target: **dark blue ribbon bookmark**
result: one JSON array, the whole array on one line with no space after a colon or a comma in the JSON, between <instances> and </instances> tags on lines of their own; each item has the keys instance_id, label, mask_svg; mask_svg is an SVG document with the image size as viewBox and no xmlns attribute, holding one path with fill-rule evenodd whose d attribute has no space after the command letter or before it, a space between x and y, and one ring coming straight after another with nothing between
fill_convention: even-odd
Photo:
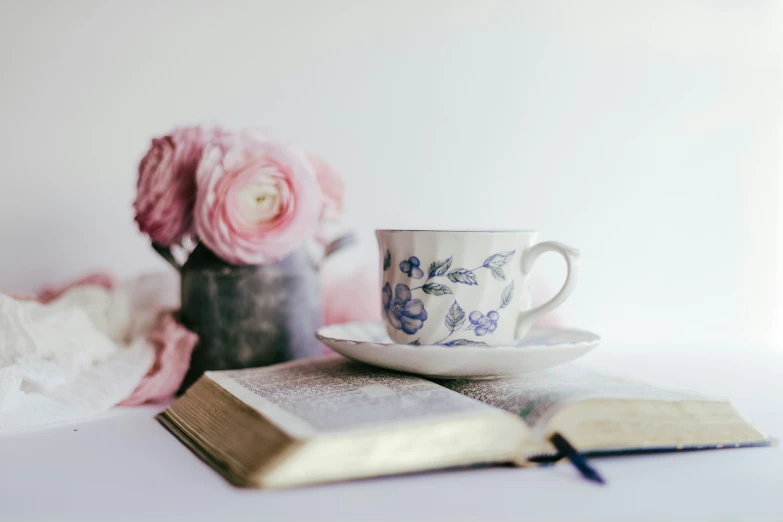
<instances>
[{"instance_id":1,"label":"dark blue ribbon bookmark","mask_svg":"<svg viewBox=\"0 0 783 522\"><path fill-rule=\"evenodd\" d=\"M599 473L590 465L585 457L581 454L559 433L554 433L550 438L550 440L557 450L561 457L567 458L578 470L584 478L602 485L606 483Z\"/></svg>"}]
</instances>

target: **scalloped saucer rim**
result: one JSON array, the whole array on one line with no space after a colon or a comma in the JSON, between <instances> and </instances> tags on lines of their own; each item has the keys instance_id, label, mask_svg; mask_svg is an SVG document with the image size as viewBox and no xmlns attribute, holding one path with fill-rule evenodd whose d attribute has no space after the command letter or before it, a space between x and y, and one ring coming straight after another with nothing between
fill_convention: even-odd
<instances>
[{"instance_id":1,"label":"scalloped saucer rim","mask_svg":"<svg viewBox=\"0 0 783 522\"><path fill-rule=\"evenodd\" d=\"M382 322L354 322L321 327L316 334L317 338L334 351L349 358L365 363L390 369L423 375L427 377L477 379L502 378L544 369L571 361L589 352L600 343L600 337L588 331L561 327L539 327L531 329L530 334L513 346L487 346L403 345L394 343L389 339Z\"/></svg>"},{"instance_id":2,"label":"scalloped saucer rim","mask_svg":"<svg viewBox=\"0 0 783 522\"><path fill-rule=\"evenodd\" d=\"M336 324L320 327L316 333L316 337L323 342L327 341L360 345L368 345L391 346L416 350L434 349L457 350L477 350L481 351L506 349L517 350L521 348L544 349L569 345L596 344L601 341L600 336L587 330L565 327L532 327L528 335L512 345L447 345L443 344L429 345L399 344L390 339L382 322L351 322ZM558 342L541 343L539 339L548 338L554 341L554 336L559 334L573 335L575 339L568 341L562 340ZM347 338L346 334L352 337L370 337L365 339ZM339 332L349 330L355 333L349 334Z\"/></svg>"}]
</instances>

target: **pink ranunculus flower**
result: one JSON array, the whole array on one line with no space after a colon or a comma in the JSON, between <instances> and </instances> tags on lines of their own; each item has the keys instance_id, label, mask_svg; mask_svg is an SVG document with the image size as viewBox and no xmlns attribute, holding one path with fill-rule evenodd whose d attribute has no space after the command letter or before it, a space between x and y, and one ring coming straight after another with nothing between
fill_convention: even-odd
<instances>
[{"instance_id":1,"label":"pink ranunculus flower","mask_svg":"<svg viewBox=\"0 0 783 522\"><path fill-rule=\"evenodd\" d=\"M140 162L137 189L137 197L134 204L137 222L140 230L150 236L153 242L165 246L180 243L183 239L192 235L193 230L192 219L196 190L195 173L205 145L213 140L226 138L226 133L220 129L195 126L175 129L169 136L153 139L151 148Z\"/></svg>"},{"instance_id":2,"label":"pink ranunculus flower","mask_svg":"<svg viewBox=\"0 0 783 522\"><path fill-rule=\"evenodd\" d=\"M320 217L321 221L336 221L342 213L344 200L345 186L342 178L338 171L318 157L311 155L309 158L314 167L319 185L323 194L323 205Z\"/></svg>"},{"instance_id":3,"label":"pink ranunculus flower","mask_svg":"<svg viewBox=\"0 0 783 522\"><path fill-rule=\"evenodd\" d=\"M233 264L261 264L278 261L291 253L315 233L322 206L322 196L313 166L307 157L292 147L244 132L221 144L207 146L197 172L197 197L194 216L196 231L202 242L223 260Z\"/></svg>"}]
</instances>

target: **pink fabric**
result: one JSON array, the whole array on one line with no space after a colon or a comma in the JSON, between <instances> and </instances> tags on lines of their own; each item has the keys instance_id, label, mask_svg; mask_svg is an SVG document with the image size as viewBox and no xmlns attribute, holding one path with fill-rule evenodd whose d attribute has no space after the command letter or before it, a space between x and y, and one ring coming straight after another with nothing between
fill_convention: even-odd
<instances>
[{"instance_id":1,"label":"pink fabric","mask_svg":"<svg viewBox=\"0 0 783 522\"><path fill-rule=\"evenodd\" d=\"M4 294L17 300L24 301L38 301L38 296L34 294L27 293L11 292L3 292Z\"/></svg>"},{"instance_id":2,"label":"pink fabric","mask_svg":"<svg viewBox=\"0 0 783 522\"><path fill-rule=\"evenodd\" d=\"M198 340L197 335L178 324L171 312L161 312L147 339L154 346L156 357L153 366L129 397L124 400L120 405L129 406L164 400L172 396L180 386L189 366L191 354ZM41 290L38 295L32 294L8 293L13 298L27 300L37 300L43 303L48 303L56 299L72 288L85 285L96 285L110 290L115 284L114 278L106 273L93 273L60 287L47 287Z\"/></svg>"},{"instance_id":3,"label":"pink fabric","mask_svg":"<svg viewBox=\"0 0 783 522\"><path fill-rule=\"evenodd\" d=\"M323 297L323 317L325 325L357 321L381 321L380 291L381 287L377 263L366 263L354 268L345 268L341 262L327 261L322 269L321 278Z\"/></svg>"},{"instance_id":4,"label":"pink fabric","mask_svg":"<svg viewBox=\"0 0 783 522\"><path fill-rule=\"evenodd\" d=\"M191 355L199 337L178 323L171 312L164 312L159 315L158 321L148 338L156 350L156 360L149 372L142 380L132 394L121 403L122 406L132 406L161 401L171 397L181 385L190 363Z\"/></svg>"},{"instance_id":5,"label":"pink fabric","mask_svg":"<svg viewBox=\"0 0 783 522\"><path fill-rule=\"evenodd\" d=\"M164 246L181 243L184 239L193 235L193 207L196 196L196 171L206 143L223 140L229 135L218 128L195 127L176 128L170 135L153 139L151 147L140 163L138 170L137 197L134 203L135 217L140 230L148 235L154 242Z\"/></svg>"},{"instance_id":6,"label":"pink fabric","mask_svg":"<svg viewBox=\"0 0 783 522\"><path fill-rule=\"evenodd\" d=\"M322 196L313 166L305 155L286 145L244 132L219 145L211 145L206 148L197 172L197 194L194 218L197 235L210 250L227 262L238 265L271 263L286 257L316 232L322 206Z\"/></svg>"},{"instance_id":7,"label":"pink fabric","mask_svg":"<svg viewBox=\"0 0 783 522\"><path fill-rule=\"evenodd\" d=\"M327 325L357 321L381 321L380 286L380 280L376 263L365 263L358 266L351 267L339 261L342 256L337 256L337 259L330 259L326 261L321 270L322 303L323 309L323 324ZM328 347L322 346L323 353L333 353Z\"/></svg>"},{"instance_id":8,"label":"pink fabric","mask_svg":"<svg viewBox=\"0 0 783 522\"><path fill-rule=\"evenodd\" d=\"M98 286L107 289L112 289L115 284L114 278L109 273L96 272L71 282L59 287L55 286L45 287L40 290L35 298L40 302L46 304L56 299L69 290L75 287L89 285Z\"/></svg>"}]
</instances>

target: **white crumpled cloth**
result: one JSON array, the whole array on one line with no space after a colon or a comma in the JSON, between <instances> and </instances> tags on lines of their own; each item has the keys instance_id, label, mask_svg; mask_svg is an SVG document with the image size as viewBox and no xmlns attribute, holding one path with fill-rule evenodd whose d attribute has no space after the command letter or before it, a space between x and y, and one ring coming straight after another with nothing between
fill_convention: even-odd
<instances>
[{"instance_id":1,"label":"white crumpled cloth","mask_svg":"<svg viewBox=\"0 0 783 522\"><path fill-rule=\"evenodd\" d=\"M74 421L97 415L119 403L131 393L150 369L155 359L155 350L147 341L147 336L161 310L177 308L179 303L178 280L173 274L152 274L130 280L110 290L97 286L80 286L72 288L49 304L18 300L0 293L0 430Z\"/></svg>"}]
</instances>

